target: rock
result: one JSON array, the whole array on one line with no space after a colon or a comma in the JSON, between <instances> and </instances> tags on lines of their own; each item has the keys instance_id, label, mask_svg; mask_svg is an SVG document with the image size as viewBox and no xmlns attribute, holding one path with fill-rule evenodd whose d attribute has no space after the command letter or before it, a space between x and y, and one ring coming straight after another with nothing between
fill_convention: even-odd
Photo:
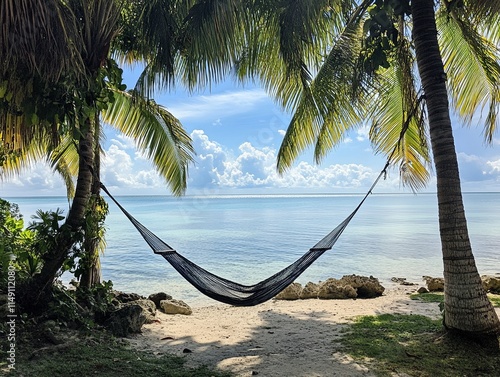
<instances>
[{"instance_id":1,"label":"rock","mask_svg":"<svg viewBox=\"0 0 500 377\"><path fill-rule=\"evenodd\" d=\"M421 294L428 293L430 292L424 287L420 287L417 291L417 293Z\"/></svg>"},{"instance_id":2,"label":"rock","mask_svg":"<svg viewBox=\"0 0 500 377\"><path fill-rule=\"evenodd\" d=\"M427 288L429 292L440 292L444 291L444 278L435 278L428 276L423 276L423 280L426 282Z\"/></svg>"},{"instance_id":3,"label":"rock","mask_svg":"<svg viewBox=\"0 0 500 377\"><path fill-rule=\"evenodd\" d=\"M301 291L300 294L300 299L305 299L316 298L318 297L319 289L319 284L311 283L313 282L308 282Z\"/></svg>"},{"instance_id":4,"label":"rock","mask_svg":"<svg viewBox=\"0 0 500 377\"><path fill-rule=\"evenodd\" d=\"M156 306L155 304L152 300L148 299L142 299L130 302L130 304L136 304L142 307L144 316L146 317L145 322L146 324L153 323L155 320L156 310Z\"/></svg>"},{"instance_id":5,"label":"rock","mask_svg":"<svg viewBox=\"0 0 500 377\"><path fill-rule=\"evenodd\" d=\"M275 299L280 300L296 300L300 298L300 293L301 295L302 288L301 284L294 282L287 287L277 295L276 294Z\"/></svg>"},{"instance_id":6,"label":"rock","mask_svg":"<svg viewBox=\"0 0 500 377\"><path fill-rule=\"evenodd\" d=\"M176 314L191 315L192 313L192 309L184 302L180 300L176 300L173 299L169 300L162 300L160 303L162 310L167 314Z\"/></svg>"},{"instance_id":7,"label":"rock","mask_svg":"<svg viewBox=\"0 0 500 377\"><path fill-rule=\"evenodd\" d=\"M488 292L494 293L496 294L500 294L500 277L498 277L490 275L482 275L481 278L484 289Z\"/></svg>"},{"instance_id":8,"label":"rock","mask_svg":"<svg viewBox=\"0 0 500 377\"><path fill-rule=\"evenodd\" d=\"M117 300L121 303L125 303L138 300L145 299L147 299L145 297L135 293L127 293L119 291L113 291L114 295L116 299Z\"/></svg>"},{"instance_id":9,"label":"rock","mask_svg":"<svg viewBox=\"0 0 500 377\"><path fill-rule=\"evenodd\" d=\"M397 283L401 285L410 286L415 285L415 283L413 283L406 281L406 278L404 278L392 277L391 280L392 282Z\"/></svg>"},{"instance_id":10,"label":"rock","mask_svg":"<svg viewBox=\"0 0 500 377\"><path fill-rule=\"evenodd\" d=\"M145 311L141 305L132 303L123 304L119 309L110 313L108 318L104 324L115 336L124 337L128 336L131 333L140 333L142 326L146 321L146 316Z\"/></svg>"},{"instance_id":11,"label":"rock","mask_svg":"<svg viewBox=\"0 0 500 377\"><path fill-rule=\"evenodd\" d=\"M160 302L163 300L171 300L172 298L173 297L163 292L159 292L157 293L152 294L147 298L150 300L154 302L156 306L157 309L161 309Z\"/></svg>"},{"instance_id":12,"label":"rock","mask_svg":"<svg viewBox=\"0 0 500 377\"><path fill-rule=\"evenodd\" d=\"M382 295L385 290L385 288L379 283L378 279L372 276L368 277L364 276L352 275L344 275L339 281L350 286L356 290L357 297L362 298L372 298L377 297Z\"/></svg>"},{"instance_id":13,"label":"rock","mask_svg":"<svg viewBox=\"0 0 500 377\"><path fill-rule=\"evenodd\" d=\"M323 282L319 285L318 298L323 299L339 299L356 298L357 296L356 290L351 286L344 283L339 280L331 278Z\"/></svg>"}]
</instances>

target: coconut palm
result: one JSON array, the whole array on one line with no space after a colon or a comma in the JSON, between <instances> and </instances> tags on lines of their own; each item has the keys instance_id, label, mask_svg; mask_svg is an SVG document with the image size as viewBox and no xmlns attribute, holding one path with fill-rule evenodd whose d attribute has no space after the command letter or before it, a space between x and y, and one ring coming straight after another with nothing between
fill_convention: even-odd
<instances>
[{"instance_id":1,"label":"coconut palm","mask_svg":"<svg viewBox=\"0 0 500 377\"><path fill-rule=\"evenodd\" d=\"M278 156L278 169L283 173L306 147L315 145L315 157L318 162L341 141L347 131L368 121L372 123L370 137L376 151L389 155L398 144L392 163L399 165L403 183L415 189L423 187L430 176L431 158L436 172L440 231L444 266L445 288L445 327L460 333L494 339L500 330L499 320L484 290L476 267L468 234L461 193L460 180L449 112L448 96L460 117L470 123L474 114L484 108L487 114L484 118L486 139L490 141L496 126L500 100L499 21L500 2L442 1L436 9L434 0L396 1L317 1L307 2L296 1L273 11L278 13L279 27L274 24L269 28L260 28L261 40L254 39L247 45L255 51L264 48L272 32L280 51L264 59L251 59L252 53L241 54L240 73L256 72L285 106L293 110L293 115ZM328 24L329 33L311 32L318 19ZM285 67L281 74L275 67ZM268 62L279 62L270 68ZM318 65L318 56L325 56Z\"/></svg>"},{"instance_id":2,"label":"coconut palm","mask_svg":"<svg viewBox=\"0 0 500 377\"><path fill-rule=\"evenodd\" d=\"M77 177L71 208L65 222L66 232L61 232L57 250L45 256L42 271L34 280L28 292L37 292L42 287L49 286L76 241L72 234L83 226L87 227L85 245L88 249L88 267L95 267L97 262L96 247L100 234L95 226L90 229L84 219L95 212L96 207L89 207L91 193L96 200L99 190L99 166L101 127L100 114L104 121L114 126L126 135L135 139L139 149L152 160L175 194L180 194L185 190L187 175L187 165L191 161L193 152L190 139L177 119L164 108L132 91L126 93L121 83L121 71L110 57L110 47L118 35L123 10L114 0L104 1L87 1L76 0L67 2L52 2L48 14L56 8L58 17L45 17L39 22L49 31L62 25L76 23L79 27L72 31L59 36L69 45L74 46L83 65L84 75L78 70L74 72L64 65L45 77L39 74L42 68L48 70L43 59L28 67L11 64L11 70L5 69L2 82L7 82L8 86L5 91L3 116L6 121L4 129L0 131L3 140L13 140L16 149L21 152L8 159L4 164L2 173L14 172L40 158L47 158L71 185L73 175ZM99 278L95 268L87 268L83 278L85 285L91 285ZM23 91L19 84L23 80L33 83L30 90ZM23 15L14 1L12 15L21 19ZM36 39L31 30L22 30L24 39ZM29 103L40 104L43 99L50 104L42 107L29 108ZM27 43L26 56L33 52L34 43Z\"/></svg>"}]
</instances>

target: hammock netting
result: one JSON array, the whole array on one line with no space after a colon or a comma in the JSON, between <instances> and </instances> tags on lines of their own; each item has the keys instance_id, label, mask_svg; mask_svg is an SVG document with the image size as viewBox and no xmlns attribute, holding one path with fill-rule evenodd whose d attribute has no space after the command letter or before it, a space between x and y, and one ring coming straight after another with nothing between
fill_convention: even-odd
<instances>
[{"instance_id":1,"label":"hammock netting","mask_svg":"<svg viewBox=\"0 0 500 377\"><path fill-rule=\"evenodd\" d=\"M183 256L148 229L123 208L120 204L109 192L102 183L101 187L132 223L155 254L159 254L164 258L190 283L201 292L212 299L235 306L251 306L260 304L272 298L292 283L313 263L326 251L331 249L349 223L385 172L385 167L367 193L352 213L328 234L296 261L270 277L254 285L244 285L218 276L197 265Z\"/></svg>"}]
</instances>

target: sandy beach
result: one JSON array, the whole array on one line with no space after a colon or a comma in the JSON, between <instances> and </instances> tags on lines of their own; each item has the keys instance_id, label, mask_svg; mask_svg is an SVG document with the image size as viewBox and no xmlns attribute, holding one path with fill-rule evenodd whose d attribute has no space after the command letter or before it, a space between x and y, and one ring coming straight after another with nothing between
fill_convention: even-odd
<instances>
[{"instance_id":1,"label":"sandy beach","mask_svg":"<svg viewBox=\"0 0 500 377\"><path fill-rule=\"evenodd\" d=\"M435 318L441 316L437 303L425 303L410 299L409 294L415 292L417 286L398 286L386 290L383 296L371 299L327 300L316 299L292 301L273 300L254 307L234 307L222 304L205 307L193 308L193 314L189 316L179 315L167 315L158 311L156 322L143 326L143 333L133 336L130 340L132 346L156 355L166 353L181 355L186 358L188 366L209 365L242 377L254 375L269 377L281 377L374 376L367 367L356 363L346 355L339 351L338 346L342 330L352 318L361 315L373 315L385 313L420 314Z\"/></svg>"}]
</instances>

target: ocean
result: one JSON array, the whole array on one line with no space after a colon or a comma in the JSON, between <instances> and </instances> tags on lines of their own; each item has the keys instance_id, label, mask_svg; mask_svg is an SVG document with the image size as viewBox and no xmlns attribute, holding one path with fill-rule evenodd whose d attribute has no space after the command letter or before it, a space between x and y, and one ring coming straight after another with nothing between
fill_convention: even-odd
<instances>
[{"instance_id":1,"label":"ocean","mask_svg":"<svg viewBox=\"0 0 500 377\"><path fill-rule=\"evenodd\" d=\"M362 198L362 195L244 195L171 197L167 196L123 196L116 198L132 215L181 254L206 269L220 276L246 284L253 284L268 277L293 262L349 215ZM405 277L409 282L421 283L423 275L442 276L442 264L437 215L437 200L435 194L371 194L332 249L319 258L297 281L303 284L354 274L377 277L385 287L392 286L391 277ZM132 225L115 204L109 200L110 212L106 221L107 248L101 260L103 279L113 281L115 289L147 295L162 291L193 306L209 305L215 302L200 293L180 276L162 257L153 253ZM500 193L464 193L464 200L473 249L480 274L496 274L500 272ZM68 203L65 197L24 197L5 199L18 204L27 224L37 209L50 210L61 208L67 213Z\"/></svg>"}]
</instances>

